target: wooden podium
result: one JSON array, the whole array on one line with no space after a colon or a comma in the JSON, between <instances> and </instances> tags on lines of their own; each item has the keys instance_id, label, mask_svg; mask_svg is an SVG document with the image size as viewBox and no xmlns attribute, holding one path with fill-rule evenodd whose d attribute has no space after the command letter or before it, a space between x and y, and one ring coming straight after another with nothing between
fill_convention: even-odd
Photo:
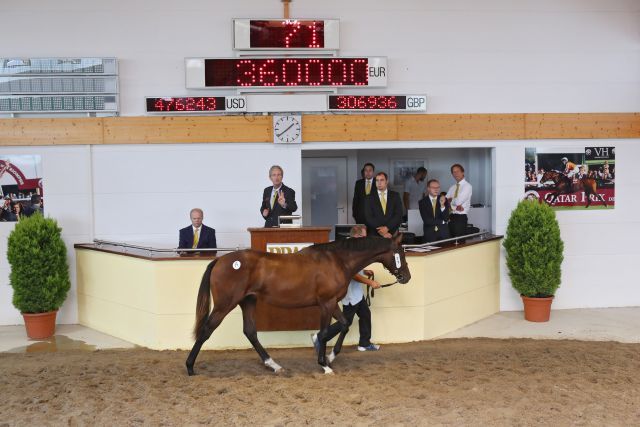
<instances>
[{"instance_id":1,"label":"wooden podium","mask_svg":"<svg viewBox=\"0 0 640 427\"><path fill-rule=\"evenodd\" d=\"M320 312L318 307L287 309L273 306L262 302L258 298L256 309L256 325L258 331L280 331L303 330L318 330L320 326ZM325 243L329 241L330 227L301 227L297 228L247 228L251 235L251 246L252 250L266 251L267 243Z\"/></svg>"}]
</instances>

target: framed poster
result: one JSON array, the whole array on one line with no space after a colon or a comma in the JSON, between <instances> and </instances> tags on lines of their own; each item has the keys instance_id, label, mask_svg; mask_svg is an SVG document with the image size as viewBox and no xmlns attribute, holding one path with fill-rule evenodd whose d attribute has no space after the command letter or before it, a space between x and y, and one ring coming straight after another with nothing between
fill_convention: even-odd
<instances>
[{"instance_id":1,"label":"framed poster","mask_svg":"<svg viewBox=\"0 0 640 427\"><path fill-rule=\"evenodd\" d=\"M413 159L406 160L402 159L392 159L391 162L390 186L404 187L405 182L411 178L416 174L418 168L425 167L425 161Z\"/></svg>"},{"instance_id":2,"label":"framed poster","mask_svg":"<svg viewBox=\"0 0 640 427\"><path fill-rule=\"evenodd\" d=\"M555 149L525 148L525 198L536 199L546 202L555 209L559 210L612 209L615 205L615 147L586 147L580 151L570 151Z\"/></svg>"}]
</instances>

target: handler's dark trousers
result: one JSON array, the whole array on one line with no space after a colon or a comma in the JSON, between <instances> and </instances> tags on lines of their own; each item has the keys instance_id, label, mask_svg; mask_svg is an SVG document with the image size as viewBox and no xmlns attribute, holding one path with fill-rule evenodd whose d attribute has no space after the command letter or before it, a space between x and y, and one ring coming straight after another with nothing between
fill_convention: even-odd
<instances>
[{"instance_id":1,"label":"handler's dark trousers","mask_svg":"<svg viewBox=\"0 0 640 427\"><path fill-rule=\"evenodd\" d=\"M364 297L360 302L354 305L343 305L343 313L346 318L348 327L352 324L355 314L357 314L359 318L359 329L360 337L358 346L366 347L370 345L371 333L372 326L371 325L371 313ZM335 322L328 327L328 340L332 339L340 333L341 327L340 322Z\"/></svg>"}]
</instances>

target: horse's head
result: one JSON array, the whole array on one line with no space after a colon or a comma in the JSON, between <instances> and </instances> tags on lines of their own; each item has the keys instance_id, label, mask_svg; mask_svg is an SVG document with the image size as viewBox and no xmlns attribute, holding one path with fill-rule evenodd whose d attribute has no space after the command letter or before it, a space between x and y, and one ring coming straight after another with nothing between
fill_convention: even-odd
<instances>
[{"instance_id":1,"label":"horse's head","mask_svg":"<svg viewBox=\"0 0 640 427\"><path fill-rule=\"evenodd\" d=\"M404 249L401 244L402 240L402 233L396 232L391 239L391 244L389 249L383 256L381 262L387 270L389 270L397 279L399 283L405 284L410 280L411 276L405 257Z\"/></svg>"}]
</instances>

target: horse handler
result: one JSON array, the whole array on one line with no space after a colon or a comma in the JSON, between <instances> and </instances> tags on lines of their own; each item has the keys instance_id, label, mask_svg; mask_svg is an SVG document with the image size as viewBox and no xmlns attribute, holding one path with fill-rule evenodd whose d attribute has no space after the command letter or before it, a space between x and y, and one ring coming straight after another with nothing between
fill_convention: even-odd
<instances>
[{"instance_id":1,"label":"horse handler","mask_svg":"<svg viewBox=\"0 0 640 427\"><path fill-rule=\"evenodd\" d=\"M351 326L355 315L357 314L359 318L359 330L360 336L357 351L375 351L379 350L380 346L371 342L371 313L368 305L365 299L362 284L370 286L374 289L382 287L378 282L369 278L373 276L373 272L369 270L363 270L352 279L350 283L346 294L342 301L343 309L343 313L347 321L347 328ZM332 339L341 332L342 327L340 322L336 322L328 327L327 341ZM350 237L355 238L359 238L366 237L366 227L357 225L350 229ZM312 334L312 341L317 352L319 347L319 343L317 339L317 333Z\"/></svg>"}]
</instances>

